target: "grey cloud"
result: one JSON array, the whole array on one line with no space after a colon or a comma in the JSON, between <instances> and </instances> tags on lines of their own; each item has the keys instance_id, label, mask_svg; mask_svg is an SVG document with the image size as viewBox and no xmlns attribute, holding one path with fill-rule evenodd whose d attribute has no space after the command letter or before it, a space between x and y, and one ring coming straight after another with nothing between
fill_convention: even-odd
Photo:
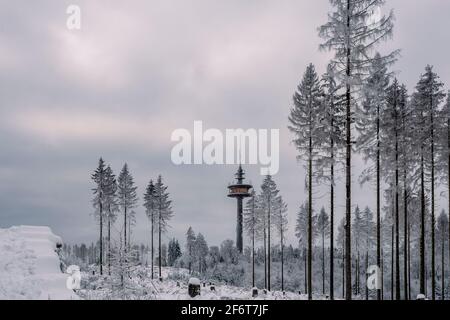
<instances>
[{"instance_id":1,"label":"grey cloud","mask_svg":"<svg viewBox=\"0 0 450 320\"><path fill-rule=\"evenodd\" d=\"M89 177L100 155L110 162L117 174L124 162L128 162L142 194L148 180L162 172L174 200L175 217L168 237L183 238L189 224L204 234L213 245L226 238L234 238L235 218L235 203L226 197L226 184L232 180L236 168L229 166L218 167L174 166L170 161L170 131L182 127L192 130L193 120L203 120L207 127L224 128L281 128L281 172L275 177L289 205L289 220L294 223L296 210L305 199L303 167L295 159L296 150L290 143L291 136L286 128L291 96L308 63L315 63L319 71L324 71L329 54L318 52L319 39L316 28L327 20L328 1L285 0L215 1L206 0L142 1L3 1L0 17L0 225L25 224L49 224L68 241L90 241L96 238L96 227L90 214L91 182ZM393 0L387 4L395 8L397 18L395 38L382 49L402 48L403 56L396 66L401 72L398 77L412 89L426 63L434 64L444 82L449 83L448 44L444 33L449 27L447 16L450 6L445 0L419 1ZM83 30L75 34L65 29L65 8L74 2L82 7ZM363 162L355 160L354 194L361 206L374 204L369 187L360 188L356 181ZM101 134L102 126L121 133L120 119L133 127L128 137L107 139ZM138 208L139 222L135 236L142 241L147 240L146 223L143 208ZM258 188L261 181L257 166L250 166L247 175ZM316 206L327 205L327 188L318 189ZM93 117L117 118L99 124L98 131L88 127ZM339 188L337 208L339 215L343 213L342 188ZM58 120L68 125L58 130ZM290 241L295 242L291 226ZM45 115L45 122L37 115Z\"/></svg>"}]
</instances>

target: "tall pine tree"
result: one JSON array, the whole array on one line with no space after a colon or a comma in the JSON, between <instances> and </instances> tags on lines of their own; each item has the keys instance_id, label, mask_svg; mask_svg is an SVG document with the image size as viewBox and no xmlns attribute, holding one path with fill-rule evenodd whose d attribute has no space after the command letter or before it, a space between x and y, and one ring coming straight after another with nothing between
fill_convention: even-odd
<instances>
[{"instance_id":1,"label":"tall pine tree","mask_svg":"<svg viewBox=\"0 0 450 320\"><path fill-rule=\"evenodd\" d=\"M137 192L136 193L137 188L134 184L133 178L128 168L128 164L125 164L122 169L119 175L118 180L118 202L121 209L124 217L123 224L123 235L124 239L123 246L124 250L128 250L130 248L130 244L127 241L127 231L129 232L127 225L131 220L129 216L133 214L131 209L135 208L138 201Z\"/></svg>"},{"instance_id":2,"label":"tall pine tree","mask_svg":"<svg viewBox=\"0 0 450 320\"><path fill-rule=\"evenodd\" d=\"M421 140L424 148L428 150L428 167L430 171L431 187L431 263L432 299L435 300L436 288L435 244L435 202L436 174L435 157L437 153L436 146L438 140L435 133L439 132L438 125L437 116L439 112L440 105L445 97L443 89L443 84L440 80L438 75L433 71L433 67L427 65L424 73L421 77L416 87L416 93L415 98L416 105L422 113L424 127L422 130L423 135Z\"/></svg>"},{"instance_id":3,"label":"tall pine tree","mask_svg":"<svg viewBox=\"0 0 450 320\"><path fill-rule=\"evenodd\" d=\"M359 107L356 126L359 133L357 141L357 149L363 152L365 161L370 161L374 164L363 171L361 178L362 185L367 181L371 181L375 175L376 183L376 228L377 250L377 265L381 267L381 168L381 148L384 143L381 139L381 116L384 111L386 103L386 94L390 76L387 70L386 64L378 52L372 62L369 71L369 75L362 91L362 101L360 109ZM377 299L381 301L381 288L377 292Z\"/></svg>"},{"instance_id":4,"label":"tall pine tree","mask_svg":"<svg viewBox=\"0 0 450 320\"><path fill-rule=\"evenodd\" d=\"M157 220L157 208L155 187L152 179L150 181L146 189L146 193L144 195L144 206L146 210L146 215L150 221L151 227L151 249L150 247L151 253L151 278L154 279L154 235L156 230L157 230L156 226Z\"/></svg>"},{"instance_id":5,"label":"tall pine tree","mask_svg":"<svg viewBox=\"0 0 450 320\"><path fill-rule=\"evenodd\" d=\"M172 202L169 198L169 194L167 191L168 187L164 185L161 174L159 175L157 181L155 185L155 197L157 215L158 235L158 250L159 278L162 279L161 251L162 239L161 239L163 232L164 234L167 230L169 220L173 217L173 212L171 206Z\"/></svg>"},{"instance_id":6,"label":"tall pine tree","mask_svg":"<svg viewBox=\"0 0 450 320\"><path fill-rule=\"evenodd\" d=\"M352 120L354 116L355 100L355 92L367 76L367 72L372 60L371 53L377 44L391 36L393 31L393 12L378 19L372 19L374 11L384 5L385 0L329 0L334 10L328 16L328 22L319 28L319 34L326 41L319 47L324 50L335 50L335 56L332 62L336 67L339 79L345 88L345 109L346 161L345 165L346 177L346 284L346 300L352 300L351 287L351 184L352 174L351 170L352 156ZM386 63L394 60L397 52L394 52L382 58Z\"/></svg>"},{"instance_id":7,"label":"tall pine tree","mask_svg":"<svg viewBox=\"0 0 450 320\"><path fill-rule=\"evenodd\" d=\"M298 160L305 160L307 173L308 205L308 246L307 250L308 254L307 264L308 268L308 298L312 300L312 228L313 182L313 164L316 159L320 150L320 141L318 133L321 128L320 122L320 118L323 96L322 89L314 65L310 64L307 68L302 81L294 95L294 104L291 110L289 118L290 125L288 127L295 135L294 143L299 153Z\"/></svg>"},{"instance_id":8,"label":"tall pine tree","mask_svg":"<svg viewBox=\"0 0 450 320\"><path fill-rule=\"evenodd\" d=\"M99 222L99 248L100 246L99 254L99 258L100 274L103 275L103 221L105 214L104 206L107 193L108 179L104 161L101 157L100 157L98 166L91 178L95 182L96 186L93 190L94 196L93 203L95 210L96 216Z\"/></svg>"}]
</instances>

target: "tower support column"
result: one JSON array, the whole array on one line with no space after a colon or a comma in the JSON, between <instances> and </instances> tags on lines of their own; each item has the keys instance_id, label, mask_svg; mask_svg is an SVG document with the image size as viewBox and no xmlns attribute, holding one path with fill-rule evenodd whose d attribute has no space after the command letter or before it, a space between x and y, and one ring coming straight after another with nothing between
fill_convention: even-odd
<instances>
[{"instance_id":1,"label":"tower support column","mask_svg":"<svg viewBox=\"0 0 450 320\"><path fill-rule=\"evenodd\" d=\"M243 198L238 196L237 201L237 217L236 238L236 246L239 252L243 254Z\"/></svg>"}]
</instances>

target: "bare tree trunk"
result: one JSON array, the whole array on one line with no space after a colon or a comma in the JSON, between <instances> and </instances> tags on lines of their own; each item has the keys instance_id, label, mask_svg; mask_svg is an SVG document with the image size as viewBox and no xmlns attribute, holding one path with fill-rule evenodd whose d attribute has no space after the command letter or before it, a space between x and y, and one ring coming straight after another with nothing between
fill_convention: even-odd
<instances>
[{"instance_id":1,"label":"bare tree trunk","mask_svg":"<svg viewBox=\"0 0 450 320\"><path fill-rule=\"evenodd\" d=\"M368 259L369 261L369 255L368 251L366 251L365 264L365 285L365 294L366 300L369 300L369 293L367 284L368 278L367 269L368 271L369 264Z\"/></svg>"},{"instance_id":2,"label":"bare tree trunk","mask_svg":"<svg viewBox=\"0 0 450 320\"><path fill-rule=\"evenodd\" d=\"M159 213L159 225L158 232L159 236L158 237L158 253L159 259L158 257L159 271L159 278L161 281L162 277L162 257L161 252L162 254L161 245L161 240L162 226L161 213L160 211ZM161 211L161 209L159 210Z\"/></svg>"},{"instance_id":3,"label":"bare tree trunk","mask_svg":"<svg viewBox=\"0 0 450 320\"><path fill-rule=\"evenodd\" d=\"M405 300L409 300L408 289L409 278L408 277L408 196L407 192L406 173L406 166L405 166L403 175L404 185L403 195L404 201L404 253L403 251L404 259L404 292Z\"/></svg>"},{"instance_id":4,"label":"bare tree trunk","mask_svg":"<svg viewBox=\"0 0 450 320\"><path fill-rule=\"evenodd\" d=\"M268 212L268 224L267 228L268 232L268 249L268 270L267 274L268 274L267 278L268 286L268 291L271 291L271 269L270 271L271 263L271 241L270 243L271 237L271 222L270 218L271 212L271 200L269 195Z\"/></svg>"},{"instance_id":5,"label":"bare tree trunk","mask_svg":"<svg viewBox=\"0 0 450 320\"><path fill-rule=\"evenodd\" d=\"M343 238L342 249L342 297L344 300L345 296L345 287L346 289L345 280L345 272L346 268L345 267L345 238Z\"/></svg>"},{"instance_id":6,"label":"bare tree trunk","mask_svg":"<svg viewBox=\"0 0 450 320\"><path fill-rule=\"evenodd\" d=\"M420 294L426 294L425 281L425 198L424 163L423 149L422 147L421 164L421 223L420 246Z\"/></svg>"},{"instance_id":7,"label":"bare tree trunk","mask_svg":"<svg viewBox=\"0 0 450 320\"><path fill-rule=\"evenodd\" d=\"M283 234L283 226L281 226L281 261L281 289L283 293L284 291L284 251Z\"/></svg>"},{"instance_id":8,"label":"bare tree trunk","mask_svg":"<svg viewBox=\"0 0 450 320\"><path fill-rule=\"evenodd\" d=\"M100 275L103 275L103 207L102 200L100 200L99 203L100 224L100 228L99 247L99 255L100 271Z\"/></svg>"},{"instance_id":9,"label":"bare tree trunk","mask_svg":"<svg viewBox=\"0 0 450 320\"><path fill-rule=\"evenodd\" d=\"M308 202L309 200L308 207L308 299L312 301L312 138L310 135L309 142L309 153L308 176Z\"/></svg>"},{"instance_id":10,"label":"bare tree trunk","mask_svg":"<svg viewBox=\"0 0 450 320\"><path fill-rule=\"evenodd\" d=\"M154 218L152 214L151 221L151 278L153 281L154 277ZM191 273L191 261L189 261L189 273ZM191 250L189 246L189 257L191 257Z\"/></svg>"},{"instance_id":11,"label":"bare tree trunk","mask_svg":"<svg viewBox=\"0 0 450 320\"><path fill-rule=\"evenodd\" d=\"M252 235L252 287L255 287L255 231L253 226ZM254 208L253 210L253 221L254 219ZM254 226L254 221L253 224Z\"/></svg>"},{"instance_id":12,"label":"bare tree trunk","mask_svg":"<svg viewBox=\"0 0 450 320\"><path fill-rule=\"evenodd\" d=\"M128 251L126 250L127 248L127 208L128 207L124 206L124 251Z\"/></svg>"},{"instance_id":13,"label":"bare tree trunk","mask_svg":"<svg viewBox=\"0 0 450 320\"><path fill-rule=\"evenodd\" d=\"M267 242L266 235L266 228L264 225L264 261L265 275L264 280L265 278L265 289L269 288L267 286L268 283L267 278L267 247L266 240Z\"/></svg>"},{"instance_id":14,"label":"bare tree trunk","mask_svg":"<svg viewBox=\"0 0 450 320\"><path fill-rule=\"evenodd\" d=\"M345 225L346 233L346 300L352 300L352 290L351 286L352 282L351 275L351 154L352 150L351 131L351 87L349 82L347 80L346 89L346 227ZM346 54L347 58L346 65L346 74L348 80L352 76L351 68L351 54L350 43L347 43L347 50ZM350 30L351 26L350 21L350 14L347 17L347 30ZM350 12L350 0L347 0L347 12Z\"/></svg>"},{"instance_id":15,"label":"bare tree trunk","mask_svg":"<svg viewBox=\"0 0 450 320\"><path fill-rule=\"evenodd\" d=\"M408 300L411 300L411 238L410 240L411 234L410 223L408 220L408 249L407 258L408 264L407 262L408 268Z\"/></svg>"},{"instance_id":16,"label":"bare tree trunk","mask_svg":"<svg viewBox=\"0 0 450 320\"><path fill-rule=\"evenodd\" d=\"M431 119L431 252L431 262L432 294L432 300L435 300L436 292L436 277L435 254L435 170L434 147L434 119L432 105L433 107L433 102L431 97L430 113Z\"/></svg>"},{"instance_id":17,"label":"bare tree trunk","mask_svg":"<svg viewBox=\"0 0 450 320\"><path fill-rule=\"evenodd\" d=\"M400 263L399 254L400 250L399 245L399 165L398 167L399 160L398 137L397 112L395 112L395 253L396 257L395 264L395 292L396 300L401 300L400 287ZM395 101L394 109L398 108Z\"/></svg>"},{"instance_id":18,"label":"bare tree trunk","mask_svg":"<svg viewBox=\"0 0 450 320\"><path fill-rule=\"evenodd\" d=\"M307 276L307 256L306 249L305 247L303 251L304 267L304 277L305 293L309 292L308 291Z\"/></svg>"},{"instance_id":19,"label":"bare tree trunk","mask_svg":"<svg viewBox=\"0 0 450 320\"><path fill-rule=\"evenodd\" d=\"M193 273L192 272L192 245L189 245L189 265L188 263L189 270L189 274ZM152 260L153 258L153 235L152 237ZM152 263L152 280L153 278L153 261Z\"/></svg>"},{"instance_id":20,"label":"bare tree trunk","mask_svg":"<svg viewBox=\"0 0 450 320\"><path fill-rule=\"evenodd\" d=\"M330 173L331 177L330 194L330 271L329 269L330 275L330 300L334 300L334 140L332 136L330 144L331 146L331 164ZM334 118L332 118L331 123L331 131L334 127Z\"/></svg>"},{"instance_id":21,"label":"bare tree trunk","mask_svg":"<svg viewBox=\"0 0 450 320\"><path fill-rule=\"evenodd\" d=\"M108 218L108 274L111 275L111 212Z\"/></svg>"},{"instance_id":22,"label":"bare tree trunk","mask_svg":"<svg viewBox=\"0 0 450 320\"><path fill-rule=\"evenodd\" d=\"M442 235L441 244L441 300L444 300L445 296L445 265L444 267L445 259L445 235L444 230L441 230Z\"/></svg>"},{"instance_id":23,"label":"bare tree trunk","mask_svg":"<svg viewBox=\"0 0 450 320\"><path fill-rule=\"evenodd\" d=\"M324 230L322 230L322 294L325 295L325 245L324 241L325 242L324 238L325 238Z\"/></svg>"},{"instance_id":24,"label":"bare tree trunk","mask_svg":"<svg viewBox=\"0 0 450 320\"><path fill-rule=\"evenodd\" d=\"M382 248L381 250L381 291L381 300L384 300L384 254Z\"/></svg>"},{"instance_id":25,"label":"bare tree trunk","mask_svg":"<svg viewBox=\"0 0 450 320\"><path fill-rule=\"evenodd\" d=\"M449 253L448 251L449 262L450 264L450 114L447 114L448 120L447 119L448 131L448 150L447 148L448 156L448 165L447 169L448 197L448 213L449 217L448 232L448 247ZM450 110L447 111L450 112Z\"/></svg>"},{"instance_id":26,"label":"bare tree trunk","mask_svg":"<svg viewBox=\"0 0 450 320\"><path fill-rule=\"evenodd\" d=\"M394 243L394 224L392 224L391 231L391 300L394 300L394 250L395 252Z\"/></svg>"},{"instance_id":27,"label":"bare tree trunk","mask_svg":"<svg viewBox=\"0 0 450 320\"><path fill-rule=\"evenodd\" d=\"M376 204L376 231L377 253L377 266L380 267L381 265L381 217L380 202L381 204L380 195L380 188L381 190L380 181L380 118L379 120L380 112L380 108L381 107L377 106L377 153L376 158L377 156L376 163ZM382 294L382 290L377 289L377 300L383 300Z\"/></svg>"},{"instance_id":28,"label":"bare tree trunk","mask_svg":"<svg viewBox=\"0 0 450 320\"><path fill-rule=\"evenodd\" d=\"M360 295L360 255L359 248L357 252L356 276L356 294L359 295Z\"/></svg>"}]
</instances>

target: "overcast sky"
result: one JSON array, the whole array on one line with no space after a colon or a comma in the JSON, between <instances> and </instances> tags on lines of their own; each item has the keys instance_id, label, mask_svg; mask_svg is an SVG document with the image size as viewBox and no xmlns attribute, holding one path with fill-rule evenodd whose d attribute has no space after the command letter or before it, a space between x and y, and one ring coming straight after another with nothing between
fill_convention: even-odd
<instances>
[{"instance_id":1,"label":"overcast sky","mask_svg":"<svg viewBox=\"0 0 450 320\"><path fill-rule=\"evenodd\" d=\"M313 62L320 73L324 71L330 55L317 51L320 41L316 28L327 21L328 0L244 0L48 1L0 0L0 227L22 224L48 225L67 242L88 242L97 238L97 227L91 214L92 183L90 176L101 156L119 173L124 162L128 163L138 185L140 198L149 180L162 173L171 194L175 216L165 240L174 236L182 240L189 225L204 234L209 244L218 244L226 238L235 239L236 202L226 197L226 188L237 168L233 166L174 166L170 158L172 131L179 128L193 129L193 120L202 120L206 128L243 128L280 129L281 167L275 178L289 206L290 231L289 240L293 241L295 214L305 198L304 170L296 160L296 150L290 142L292 137L286 128L292 95L308 63ZM449 43L448 39L450 2L443 0L390 0L386 5L396 13L395 37L383 50L402 48L402 56L395 66L399 79L412 89L427 63L432 64L445 83L450 84ZM363 163L356 158L354 177L354 204L374 206L372 187L361 188L356 182ZM82 12L82 30L73 32L66 28L66 7L71 4L80 5ZM138 223L134 236L138 241L148 242L148 225L141 202L137 209ZM262 180L258 166L246 166L247 176L258 189ZM337 210L341 217L344 209L342 180L337 197ZM316 208L329 203L325 192L317 192L315 204ZM445 198L439 198L439 204L445 204Z\"/></svg>"}]
</instances>

